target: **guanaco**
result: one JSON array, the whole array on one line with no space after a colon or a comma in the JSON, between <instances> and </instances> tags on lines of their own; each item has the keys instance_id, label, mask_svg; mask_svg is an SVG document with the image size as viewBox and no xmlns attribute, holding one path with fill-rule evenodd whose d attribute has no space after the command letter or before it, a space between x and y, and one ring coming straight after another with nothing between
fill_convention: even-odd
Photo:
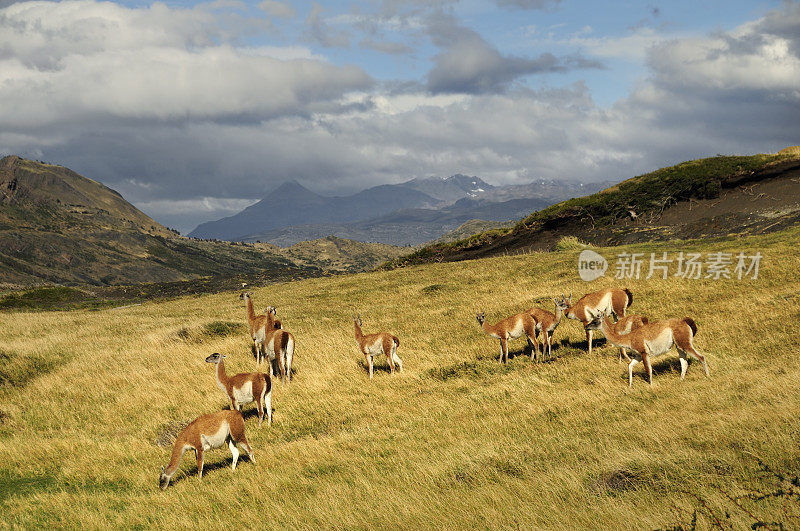
<instances>
[{"instance_id":1,"label":"guanaco","mask_svg":"<svg viewBox=\"0 0 800 531\"><path fill-rule=\"evenodd\" d=\"M291 382L292 378L292 365L295 346L295 340L293 335L289 332L281 328L275 326L277 310L275 307L270 306L265 310L266 314L266 322L265 327L267 332L265 338L265 352L268 358L270 367L270 375L273 374L272 360L277 359L282 383Z\"/></svg>"},{"instance_id":2,"label":"guanaco","mask_svg":"<svg viewBox=\"0 0 800 531\"><path fill-rule=\"evenodd\" d=\"M255 353L256 359L256 365L259 366L264 356L264 344L267 332L266 326L267 318L265 315L256 315L253 308L252 295L248 292L242 292L239 298L245 302L250 335Z\"/></svg>"},{"instance_id":3,"label":"guanaco","mask_svg":"<svg viewBox=\"0 0 800 531\"><path fill-rule=\"evenodd\" d=\"M588 347L588 354L592 353L592 344L593 330L585 327L593 319L588 310L610 313L617 319L624 317L626 310L633 303L633 294L626 288L609 288L593 292L585 295L574 304L571 303L572 293L566 300L568 307L564 310L567 318L580 321L584 326Z\"/></svg>"},{"instance_id":4,"label":"guanaco","mask_svg":"<svg viewBox=\"0 0 800 531\"><path fill-rule=\"evenodd\" d=\"M539 347L536 338L536 324L531 314L524 312L510 316L493 325L488 324L485 320L485 312L482 310L476 313L476 317L479 324L485 333L500 340L501 354L501 360L503 364L507 363L508 357L508 341L526 335L528 341L528 345L531 346L531 359L538 359Z\"/></svg>"},{"instance_id":5,"label":"guanaco","mask_svg":"<svg viewBox=\"0 0 800 531\"><path fill-rule=\"evenodd\" d=\"M227 395L231 402L231 408L240 411L243 405L255 402L257 407L259 420L258 424L260 428L266 410L269 425L271 426L272 418L271 398L272 394L271 376L259 372L245 373L240 373L230 377L226 373L224 361L225 356L218 353L213 353L206 358L206 362L215 364L216 379L218 387Z\"/></svg>"},{"instance_id":6,"label":"guanaco","mask_svg":"<svg viewBox=\"0 0 800 531\"><path fill-rule=\"evenodd\" d=\"M542 343L543 355L547 353L547 359L551 359L552 355L552 334L558 326L564 314L564 310L568 307L567 303L563 295L561 297L553 299L555 306L555 314L540 308L531 308L525 312L529 314L534 318L536 334L542 333Z\"/></svg>"},{"instance_id":7,"label":"guanaco","mask_svg":"<svg viewBox=\"0 0 800 531\"><path fill-rule=\"evenodd\" d=\"M684 379L688 366L687 353L702 362L707 378L709 371L705 357L697 352L693 345L693 339L698 329L693 319L689 317L669 319L646 324L624 335L614 333L610 319L601 312L592 312L592 320L588 326L602 330L609 342L617 346L632 350L634 356L628 367L629 379L629 387L632 387L632 375L633 369L637 363L643 362L648 375L649 382L652 387L652 359L669 351L674 344L679 353L681 368L681 380Z\"/></svg>"},{"instance_id":8,"label":"guanaco","mask_svg":"<svg viewBox=\"0 0 800 531\"><path fill-rule=\"evenodd\" d=\"M236 410L225 410L200 416L190 423L178 436L173 448L170 462L166 469L162 465L159 483L162 490L166 489L171 479L178 469L184 453L191 449L195 451L198 471L198 480L202 479L204 459L204 451L221 447L227 442L233 457L231 470L235 470L240 452L236 446L240 446L246 451L251 462L255 463L252 449L246 439L242 414Z\"/></svg>"},{"instance_id":9,"label":"guanaco","mask_svg":"<svg viewBox=\"0 0 800 531\"><path fill-rule=\"evenodd\" d=\"M616 334L628 334L632 331L639 328L644 325L649 323L649 319L645 316L641 315L628 315L620 319L612 325L612 328ZM619 362L621 362L623 355L629 362L631 358L628 355L624 347L620 347L619 356Z\"/></svg>"},{"instance_id":10,"label":"guanaco","mask_svg":"<svg viewBox=\"0 0 800 531\"><path fill-rule=\"evenodd\" d=\"M362 321L359 315L352 315L354 323L355 338L361 352L364 355L369 367L369 378L373 379L373 370L374 364L373 357L382 353L386 356L390 369L390 374L394 373L396 363L400 372L403 370L403 362L396 352L401 342L397 337L387 332L383 332L364 335L362 331Z\"/></svg>"}]
</instances>

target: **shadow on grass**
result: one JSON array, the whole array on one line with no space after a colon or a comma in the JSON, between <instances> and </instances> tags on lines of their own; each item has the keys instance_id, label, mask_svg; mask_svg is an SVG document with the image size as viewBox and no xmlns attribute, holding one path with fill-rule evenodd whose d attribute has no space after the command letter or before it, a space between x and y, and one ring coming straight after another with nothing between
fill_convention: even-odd
<instances>
[{"instance_id":1,"label":"shadow on grass","mask_svg":"<svg viewBox=\"0 0 800 531\"><path fill-rule=\"evenodd\" d=\"M170 485L174 485L186 480L198 477L198 469L196 465L196 458L193 452L187 451L184 455L184 461L188 458L190 461L194 456L195 464L187 471L180 470L180 474L176 473L170 481ZM206 461L203 467L203 478L207 477L209 473L214 472L220 469L225 468L230 469L232 462L232 456L208 463L208 451L205 451L205 457ZM237 465L237 469L244 462L252 464L246 452L240 448L241 453ZM219 449L229 451L227 444Z\"/></svg>"}]
</instances>

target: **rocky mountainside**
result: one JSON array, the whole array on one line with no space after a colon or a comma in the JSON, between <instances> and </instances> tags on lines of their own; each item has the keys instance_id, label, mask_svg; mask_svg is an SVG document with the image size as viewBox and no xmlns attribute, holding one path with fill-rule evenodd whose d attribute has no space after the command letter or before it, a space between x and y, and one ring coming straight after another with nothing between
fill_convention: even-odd
<instances>
[{"instance_id":1,"label":"rocky mountainside","mask_svg":"<svg viewBox=\"0 0 800 531\"><path fill-rule=\"evenodd\" d=\"M60 166L31 161L14 156L0 158L0 284L13 285L58 284L89 285L115 285L151 282L171 282L212 275L262 274L269 278L284 279L319 274L319 268L297 265L280 254L223 242L199 242L182 237L162 226L127 202L116 192L101 184Z\"/></svg>"}]
</instances>

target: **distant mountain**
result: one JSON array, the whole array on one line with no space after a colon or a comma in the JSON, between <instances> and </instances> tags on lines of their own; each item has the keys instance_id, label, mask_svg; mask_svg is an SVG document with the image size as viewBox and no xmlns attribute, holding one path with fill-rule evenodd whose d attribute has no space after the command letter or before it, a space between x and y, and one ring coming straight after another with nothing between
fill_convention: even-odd
<instances>
[{"instance_id":1,"label":"distant mountain","mask_svg":"<svg viewBox=\"0 0 800 531\"><path fill-rule=\"evenodd\" d=\"M114 190L63 167L8 156L0 159L0 284L11 285L56 284L89 285L112 285L177 281L212 275L264 274L274 280L319 274L319 269L299 266L279 254L256 250L249 246L218 242L201 242L182 237L162 226L127 202Z\"/></svg>"},{"instance_id":2,"label":"distant mountain","mask_svg":"<svg viewBox=\"0 0 800 531\"><path fill-rule=\"evenodd\" d=\"M501 202L492 202L479 199L461 199L453 204L437 209L408 209L398 210L377 218L345 224L305 225L292 226L265 232L249 235L242 240L249 242L267 242L282 246L287 246L325 234L360 241L385 243L402 246L414 246L430 241L458 227L468 220L477 218L503 222L517 219L551 204L548 200L534 199L517 199Z\"/></svg>"},{"instance_id":3,"label":"distant mountain","mask_svg":"<svg viewBox=\"0 0 800 531\"><path fill-rule=\"evenodd\" d=\"M460 199L467 197L474 198L483 197L487 191L495 189L495 186L489 184L477 177L472 177L460 174L457 174L446 178L435 177L423 178L416 178L398 185L420 191L447 203L452 203Z\"/></svg>"},{"instance_id":4,"label":"distant mountain","mask_svg":"<svg viewBox=\"0 0 800 531\"><path fill-rule=\"evenodd\" d=\"M259 202L232 216L200 225L190 233L189 237L245 241L264 241L287 247L301 241L321 238L329 235L369 242L378 242L396 245L416 245L439 237L470 219L482 219L492 221L506 221L527 215L534 209L542 208L568 198L582 196L603 188L607 183L583 184L569 181L541 180L522 185L494 186L475 176L457 174L446 178L435 177L417 178L395 185L381 185L345 197L324 197L309 190L296 182L285 183ZM409 210L416 212L412 215L418 219L397 222L397 215L407 218Z\"/></svg>"},{"instance_id":5,"label":"distant mountain","mask_svg":"<svg viewBox=\"0 0 800 531\"><path fill-rule=\"evenodd\" d=\"M372 218L400 209L409 208L430 208L441 204L441 200L420 191L401 185L383 185L374 187L349 196L335 197L327 197L316 194L296 182L289 182L283 184L261 200L233 216L201 224L188 235L191 237L230 240L240 240L250 234L271 230L293 225L310 224L345 223Z\"/></svg>"}]
</instances>

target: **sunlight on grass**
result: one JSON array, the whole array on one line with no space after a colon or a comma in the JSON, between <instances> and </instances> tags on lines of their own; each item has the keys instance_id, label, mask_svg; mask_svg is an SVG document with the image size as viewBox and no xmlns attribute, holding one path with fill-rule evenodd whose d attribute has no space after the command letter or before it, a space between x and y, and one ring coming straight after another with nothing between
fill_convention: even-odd
<instances>
[{"instance_id":1,"label":"sunlight on grass","mask_svg":"<svg viewBox=\"0 0 800 531\"><path fill-rule=\"evenodd\" d=\"M280 319L296 338L295 379L291 385L274 384L274 426L257 429L253 404L244 407L247 434L256 456L256 465L244 459L232 472L227 449L207 452L204 479L198 482L193 457L185 458L171 485L164 493L157 488L158 468L167 463L173 438L193 417L228 406L204 357L213 352L225 353L229 374L254 370L243 306L234 292L189 297L110 311L14 312L0 314L0 435L0 520L5 526L146 527L385 527L666 528L697 518L702 528L727 511L734 528L749 527L754 521L726 497L771 485L758 460L792 477L800 470L799 398L800 366L795 362L798 307L799 229L745 239L649 244L597 250L609 256L622 251L651 252L760 250L764 257L758 280L601 279L588 284L579 280L576 269L579 241L566 250L284 283L252 289L256 308L275 305ZM614 349L603 345L588 357L582 327L565 319L555 333L552 362L535 364L523 352L523 340L511 341L509 365L500 365L498 342L482 333L474 315L482 307L491 322L537 304L552 311L552 297L563 292L579 294L617 284L634 292L632 311L657 318L691 315L700 327L695 344L708 357L711 379L693 362L683 383L675 352L656 360L652 390L638 368L632 390ZM390 377L384 357L377 360L375 379L370 382L354 340L350 314L360 312L366 333L386 330L400 337L405 371ZM779 497L747 506L769 520L787 521Z\"/></svg>"}]
</instances>

